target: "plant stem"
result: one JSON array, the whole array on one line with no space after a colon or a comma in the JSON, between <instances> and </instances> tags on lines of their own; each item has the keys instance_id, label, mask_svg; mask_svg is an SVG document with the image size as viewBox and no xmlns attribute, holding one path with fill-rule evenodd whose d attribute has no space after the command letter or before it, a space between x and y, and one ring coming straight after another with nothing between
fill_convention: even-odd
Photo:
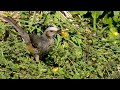
<instances>
[{"instance_id":1,"label":"plant stem","mask_svg":"<svg viewBox=\"0 0 120 90\"><path fill-rule=\"evenodd\" d=\"M96 12L95 10L95 14L93 18L93 28L96 32Z\"/></svg>"},{"instance_id":2,"label":"plant stem","mask_svg":"<svg viewBox=\"0 0 120 90\"><path fill-rule=\"evenodd\" d=\"M36 14L36 11L34 11L32 20L29 27L29 30L31 30L32 25L34 22Z\"/></svg>"}]
</instances>

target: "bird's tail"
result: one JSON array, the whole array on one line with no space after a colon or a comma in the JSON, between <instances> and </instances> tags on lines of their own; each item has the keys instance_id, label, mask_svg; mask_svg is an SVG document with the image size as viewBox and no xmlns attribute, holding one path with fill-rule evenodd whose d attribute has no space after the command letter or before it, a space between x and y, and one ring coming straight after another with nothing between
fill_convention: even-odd
<instances>
[{"instance_id":1,"label":"bird's tail","mask_svg":"<svg viewBox=\"0 0 120 90\"><path fill-rule=\"evenodd\" d=\"M29 35L30 34L28 34L23 30L21 26L19 26L17 22L11 17L3 17L3 19L4 19L13 26L23 39L24 39L25 43L31 43L31 41Z\"/></svg>"}]
</instances>

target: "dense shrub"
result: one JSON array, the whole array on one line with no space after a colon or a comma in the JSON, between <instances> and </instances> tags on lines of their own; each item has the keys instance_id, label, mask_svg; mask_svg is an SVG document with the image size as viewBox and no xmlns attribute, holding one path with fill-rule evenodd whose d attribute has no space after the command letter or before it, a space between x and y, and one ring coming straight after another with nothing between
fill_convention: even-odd
<instances>
[{"instance_id":1,"label":"dense shrub","mask_svg":"<svg viewBox=\"0 0 120 90\"><path fill-rule=\"evenodd\" d=\"M49 54L45 61L39 61L41 62L34 61L32 55L31 57L29 51L26 50L24 40L23 42L21 38L19 35L14 29L12 26L7 23L5 23L1 18L0 25L0 78L3 79L9 79L7 78L16 79L36 79L40 78L51 79L64 79L68 78L73 79L83 79L90 78L97 79L106 78L104 79L120 78L120 46L119 21L120 23L119 11L106 12L100 11L72 11L68 13L73 17L68 17L62 14L64 12L58 12L60 11L50 13L50 12L45 11L37 12L20 11L22 12L4 12L3 15L7 16L11 16L15 18L23 27L26 32L30 33L35 30L37 30L38 35L42 35L44 27L47 25L51 25L56 26L62 29L62 31L61 35L56 35L55 38L55 44L53 49ZM6 36L6 31L10 31L8 37L4 37Z\"/></svg>"}]
</instances>

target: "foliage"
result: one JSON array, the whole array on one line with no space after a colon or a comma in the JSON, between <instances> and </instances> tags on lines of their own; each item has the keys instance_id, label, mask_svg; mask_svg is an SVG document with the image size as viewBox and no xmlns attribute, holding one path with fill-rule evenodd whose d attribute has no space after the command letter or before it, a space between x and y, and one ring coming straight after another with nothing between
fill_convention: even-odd
<instances>
[{"instance_id":1,"label":"foliage","mask_svg":"<svg viewBox=\"0 0 120 90\"><path fill-rule=\"evenodd\" d=\"M15 17L18 22L20 22L19 24L23 27L26 32L30 33L35 30L37 30L37 34L40 35L42 34L45 26L47 25L51 25L56 26L62 29L62 31L60 35L56 35L55 38L55 44L53 49L49 54L45 61L39 61L41 62L34 61L32 55L31 57L29 51L26 50L24 40L23 42L21 38L11 25L8 24L1 20L0 23L0 78L3 79L38 79L40 78L45 79L68 79L66 78L75 79L109 79L120 78L120 69L119 71L120 65L120 30L119 26L120 18L119 16L120 12L118 11L107 12L103 11L70 11L71 16L73 17L68 18L59 11L51 11L53 12L47 11L19 11L21 12L15 11L17 12L4 12L3 16L10 16ZM10 31L9 32L9 35L5 41L4 39L6 30Z\"/></svg>"}]
</instances>

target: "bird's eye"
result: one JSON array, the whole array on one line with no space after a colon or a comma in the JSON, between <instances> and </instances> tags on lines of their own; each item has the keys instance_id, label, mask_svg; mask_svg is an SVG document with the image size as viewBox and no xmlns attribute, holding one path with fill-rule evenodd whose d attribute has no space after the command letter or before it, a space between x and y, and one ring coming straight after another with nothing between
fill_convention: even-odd
<instances>
[{"instance_id":1,"label":"bird's eye","mask_svg":"<svg viewBox=\"0 0 120 90\"><path fill-rule=\"evenodd\" d=\"M52 30L49 32L54 32Z\"/></svg>"}]
</instances>

